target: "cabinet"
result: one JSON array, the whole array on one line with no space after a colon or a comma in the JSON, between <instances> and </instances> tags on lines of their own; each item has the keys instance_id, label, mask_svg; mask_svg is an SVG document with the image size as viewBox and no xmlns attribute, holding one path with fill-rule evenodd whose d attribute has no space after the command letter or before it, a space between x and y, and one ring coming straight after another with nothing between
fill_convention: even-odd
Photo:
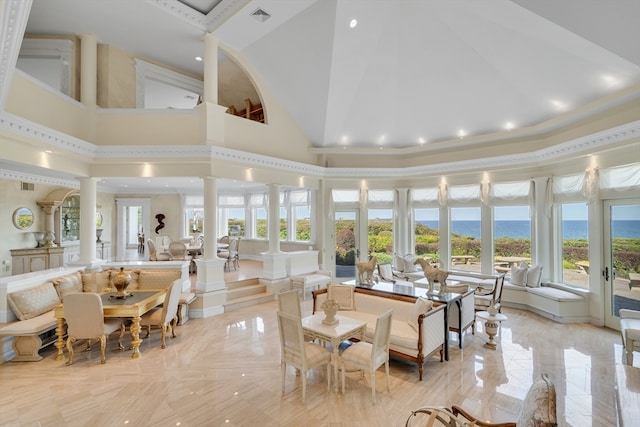
<instances>
[{"instance_id":1,"label":"cabinet","mask_svg":"<svg viewBox=\"0 0 640 427\"><path fill-rule=\"evenodd\" d=\"M15 249L10 250L12 258L12 275L27 273L53 268L63 267L64 263L64 256L65 248L61 247L44 247L40 248Z\"/></svg>"},{"instance_id":2,"label":"cabinet","mask_svg":"<svg viewBox=\"0 0 640 427\"><path fill-rule=\"evenodd\" d=\"M80 222L80 199L78 194L72 194L65 198L60 208L59 231L56 235L59 236L60 243L69 241L73 242L79 240Z\"/></svg>"}]
</instances>

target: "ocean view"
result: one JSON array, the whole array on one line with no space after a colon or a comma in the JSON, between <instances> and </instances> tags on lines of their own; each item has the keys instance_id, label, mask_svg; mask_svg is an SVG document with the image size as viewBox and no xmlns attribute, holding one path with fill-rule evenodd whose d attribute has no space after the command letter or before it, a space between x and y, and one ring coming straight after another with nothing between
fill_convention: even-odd
<instances>
[{"instance_id":1,"label":"ocean view","mask_svg":"<svg viewBox=\"0 0 640 427\"><path fill-rule=\"evenodd\" d=\"M501 221L495 221L495 237L509 237L521 239L531 237L530 225L530 221L514 220L505 220ZM640 238L640 220L619 220L613 222L613 237L624 238ZM584 239L588 238L588 222L585 220L569 220L563 222L563 234L566 239ZM452 221L451 229L452 233L469 236L480 239L480 221ZM438 229L438 221L416 221L433 229Z\"/></svg>"}]
</instances>

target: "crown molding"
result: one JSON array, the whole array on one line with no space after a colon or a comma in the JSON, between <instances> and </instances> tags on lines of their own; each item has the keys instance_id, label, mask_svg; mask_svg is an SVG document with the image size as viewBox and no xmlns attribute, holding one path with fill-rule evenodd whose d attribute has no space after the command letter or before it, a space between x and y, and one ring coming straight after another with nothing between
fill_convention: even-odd
<instances>
[{"instance_id":1,"label":"crown molding","mask_svg":"<svg viewBox=\"0 0 640 427\"><path fill-rule=\"evenodd\" d=\"M0 111L4 109L11 82L11 77L14 71L32 3L32 0L5 0L0 3Z\"/></svg>"},{"instance_id":2,"label":"crown molding","mask_svg":"<svg viewBox=\"0 0 640 427\"><path fill-rule=\"evenodd\" d=\"M219 3L206 15L176 0L146 0L146 2L162 9L166 12L204 32L212 32L224 23L224 22L249 3L249 0L223 0Z\"/></svg>"},{"instance_id":3,"label":"crown molding","mask_svg":"<svg viewBox=\"0 0 640 427\"><path fill-rule=\"evenodd\" d=\"M13 171L4 169L0 169L0 179L4 179L16 181L21 181L36 184L65 187L79 189L81 184L78 181L65 179L32 174Z\"/></svg>"},{"instance_id":4,"label":"crown molding","mask_svg":"<svg viewBox=\"0 0 640 427\"><path fill-rule=\"evenodd\" d=\"M606 149L613 145L640 138L640 120L638 120L552 146L531 152L436 164L396 168L331 168L298 162L216 146L204 145L188 145L158 146L154 145L122 146L98 146L4 112L0 117L0 129L13 132L55 147L89 157L94 160L105 159L139 159L145 161L152 159L187 159L191 158L216 160L241 164L245 166L272 169L303 175L330 178L360 178L364 176L384 178L398 178L428 175L450 174L472 170L501 169L506 165L510 167L535 164Z\"/></svg>"}]
</instances>

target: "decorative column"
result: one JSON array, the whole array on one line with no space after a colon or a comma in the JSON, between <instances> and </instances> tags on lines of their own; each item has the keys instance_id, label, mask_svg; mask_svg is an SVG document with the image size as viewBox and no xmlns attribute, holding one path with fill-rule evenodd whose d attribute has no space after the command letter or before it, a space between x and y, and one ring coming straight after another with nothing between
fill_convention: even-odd
<instances>
[{"instance_id":1,"label":"decorative column","mask_svg":"<svg viewBox=\"0 0 640 427\"><path fill-rule=\"evenodd\" d=\"M205 78L204 79L204 101L216 104L218 103L218 39L210 33L206 33L203 37L204 45L203 69Z\"/></svg>"},{"instance_id":2,"label":"decorative column","mask_svg":"<svg viewBox=\"0 0 640 427\"><path fill-rule=\"evenodd\" d=\"M80 70L81 75L80 82L80 99L83 104L89 107L95 107L97 103L97 39L95 35L83 33L79 35L81 41L80 46L81 47Z\"/></svg>"},{"instance_id":3,"label":"decorative column","mask_svg":"<svg viewBox=\"0 0 640 427\"><path fill-rule=\"evenodd\" d=\"M280 191L280 186L276 184L269 184L269 204L268 223L269 251L262 253L263 263L262 279L267 283L267 287L272 293L277 293L290 289L290 283L287 272L287 254L280 251L280 217L279 213Z\"/></svg>"},{"instance_id":4,"label":"decorative column","mask_svg":"<svg viewBox=\"0 0 640 427\"><path fill-rule=\"evenodd\" d=\"M96 253L96 226L97 178L89 178L80 178L80 256L79 263L85 265L89 268L93 264L97 264Z\"/></svg>"},{"instance_id":5,"label":"decorative column","mask_svg":"<svg viewBox=\"0 0 640 427\"><path fill-rule=\"evenodd\" d=\"M204 258L195 260L197 267L196 294L197 299L189 306L189 317L204 318L223 313L228 291L224 278L224 270L225 260L217 257L217 178L208 176L203 178L204 184Z\"/></svg>"},{"instance_id":6,"label":"decorative column","mask_svg":"<svg viewBox=\"0 0 640 427\"><path fill-rule=\"evenodd\" d=\"M59 207L59 205L52 202L42 202L38 201L37 204L41 207L43 211L46 215L45 226L45 247L56 247L55 238L55 213Z\"/></svg>"},{"instance_id":7,"label":"decorative column","mask_svg":"<svg viewBox=\"0 0 640 427\"><path fill-rule=\"evenodd\" d=\"M411 217L408 204L408 188L396 188L397 197L395 201L394 228L394 247L396 252L400 254L415 253L415 250L411 248L413 232L410 232Z\"/></svg>"}]
</instances>

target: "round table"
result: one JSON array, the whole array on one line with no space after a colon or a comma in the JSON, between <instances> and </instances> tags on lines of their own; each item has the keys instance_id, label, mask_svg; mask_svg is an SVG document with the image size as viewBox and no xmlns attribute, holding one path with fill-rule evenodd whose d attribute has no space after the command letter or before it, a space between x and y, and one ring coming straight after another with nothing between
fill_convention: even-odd
<instances>
[{"instance_id":1,"label":"round table","mask_svg":"<svg viewBox=\"0 0 640 427\"><path fill-rule=\"evenodd\" d=\"M497 344L494 339L497 334L498 329L501 322L507 320L507 316L503 314L499 313L492 315L486 311L481 311L476 313L476 317L485 321L484 325L486 333L489 337L489 341L485 345L492 349L496 349Z\"/></svg>"}]
</instances>

